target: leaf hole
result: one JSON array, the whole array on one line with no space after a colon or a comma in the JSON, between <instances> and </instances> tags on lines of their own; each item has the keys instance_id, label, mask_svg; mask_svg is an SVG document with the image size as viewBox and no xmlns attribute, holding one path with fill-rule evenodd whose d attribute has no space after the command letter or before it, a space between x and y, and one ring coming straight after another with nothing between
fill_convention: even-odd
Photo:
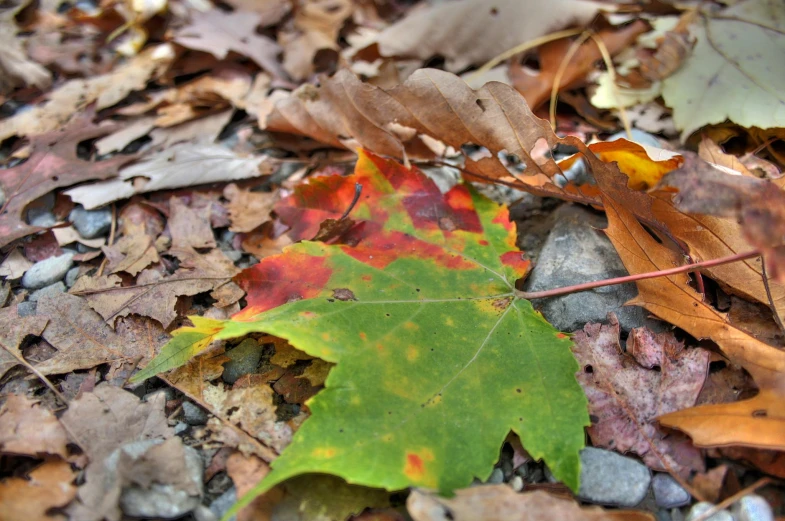
<instances>
[{"instance_id":1,"label":"leaf hole","mask_svg":"<svg viewBox=\"0 0 785 521\"><path fill-rule=\"evenodd\" d=\"M752 417L755 418L764 418L768 417L768 413L767 410L763 409L759 409L752 412Z\"/></svg>"},{"instance_id":2,"label":"leaf hole","mask_svg":"<svg viewBox=\"0 0 785 521\"><path fill-rule=\"evenodd\" d=\"M593 372L593 368L592 365L586 365L584 368L584 372L590 374L594 373Z\"/></svg>"}]
</instances>

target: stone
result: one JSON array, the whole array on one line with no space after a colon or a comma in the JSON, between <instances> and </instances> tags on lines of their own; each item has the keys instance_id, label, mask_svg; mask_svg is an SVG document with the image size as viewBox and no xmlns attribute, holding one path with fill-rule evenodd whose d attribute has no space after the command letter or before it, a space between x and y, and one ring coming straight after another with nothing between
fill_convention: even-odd
<instances>
[{"instance_id":1,"label":"stone","mask_svg":"<svg viewBox=\"0 0 785 521\"><path fill-rule=\"evenodd\" d=\"M183 422L177 422L173 428L175 435L180 435L182 434L189 429L189 425L187 423Z\"/></svg>"},{"instance_id":2,"label":"stone","mask_svg":"<svg viewBox=\"0 0 785 521\"><path fill-rule=\"evenodd\" d=\"M43 208L31 208L27 213L27 222L32 226L36 226L44 228L48 228L54 226L57 222L57 221L54 215L50 210Z\"/></svg>"},{"instance_id":3,"label":"stone","mask_svg":"<svg viewBox=\"0 0 785 521\"><path fill-rule=\"evenodd\" d=\"M128 483L123 487L120 498L120 507L125 515L134 517L172 519L180 517L192 511L200 505L203 492L203 462L197 450L185 445L184 449L185 465L187 473L185 478L197 487L200 492L196 495L191 495L181 488L176 487L171 484L151 483L149 488L144 488L134 483ZM135 460L141 458L153 446L163 443L159 438L151 440L143 440L127 443L118 448L105 460L104 465L111 475L116 475L117 469L121 456L121 452L128 458Z\"/></svg>"},{"instance_id":4,"label":"stone","mask_svg":"<svg viewBox=\"0 0 785 521\"><path fill-rule=\"evenodd\" d=\"M774 521L775 517L772 508L763 496L752 494L743 497L733 506L732 511L733 515L737 521Z\"/></svg>"},{"instance_id":5,"label":"stone","mask_svg":"<svg viewBox=\"0 0 785 521\"><path fill-rule=\"evenodd\" d=\"M58 282L37 290L31 293L28 298L30 302L38 302L42 298L46 296L53 296L57 294L65 292L66 288L65 284L59 280Z\"/></svg>"},{"instance_id":6,"label":"stone","mask_svg":"<svg viewBox=\"0 0 785 521\"><path fill-rule=\"evenodd\" d=\"M224 515L237 500L236 488L233 486L224 492L209 505L209 509L219 518L223 518ZM236 517L233 516L226 521L236 521Z\"/></svg>"},{"instance_id":7,"label":"stone","mask_svg":"<svg viewBox=\"0 0 785 521\"><path fill-rule=\"evenodd\" d=\"M112 213L110 208L106 208L95 210L85 210L82 206L77 206L71 212L69 216L69 220L83 239L92 239L103 236L110 232L112 221Z\"/></svg>"},{"instance_id":8,"label":"stone","mask_svg":"<svg viewBox=\"0 0 785 521\"><path fill-rule=\"evenodd\" d=\"M184 401L182 404L184 419L187 424L194 426L203 425L207 422L208 414L200 407L188 401Z\"/></svg>"},{"instance_id":9,"label":"stone","mask_svg":"<svg viewBox=\"0 0 785 521\"><path fill-rule=\"evenodd\" d=\"M74 285L78 277L79 273L79 267L74 267L69 269L65 277L65 282L67 287L70 288Z\"/></svg>"},{"instance_id":10,"label":"stone","mask_svg":"<svg viewBox=\"0 0 785 521\"><path fill-rule=\"evenodd\" d=\"M714 507L714 505L708 502L699 502L692 506L685 520L686 521L693 521L701 516L710 509ZM734 521L733 516L726 510L721 510L708 518L704 521Z\"/></svg>"},{"instance_id":11,"label":"stone","mask_svg":"<svg viewBox=\"0 0 785 521\"><path fill-rule=\"evenodd\" d=\"M6 201L6 195L1 185L0 188L0 206L4 205Z\"/></svg>"},{"instance_id":12,"label":"stone","mask_svg":"<svg viewBox=\"0 0 785 521\"><path fill-rule=\"evenodd\" d=\"M36 315L37 302L26 301L18 304L17 307L17 313L18 317L23 318L23 317L32 316Z\"/></svg>"},{"instance_id":13,"label":"stone","mask_svg":"<svg viewBox=\"0 0 785 521\"><path fill-rule=\"evenodd\" d=\"M486 483L491 484L500 484L504 482L504 474L501 468L494 468L491 474Z\"/></svg>"},{"instance_id":14,"label":"stone","mask_svg":"<svg viewBox=\"0 0 785 521\"><path fill-rule=\"evenodd\" d=\"M626 271L612 244L601 229L606 227L607 221L604 217L577 206L565 205L556 210L556 221L539 255L538 260L525 286L525 291L540 291L627 275ZM612 312L616 314L622 329L627 330L645 325L656 331L663 329L662 322L647 318L648 312L637 306L623 306L627 301L638 294L634 282L622 285L608 286L551 298L534 300L533 304L556 329L570 332L579 330L588 322L607 322L607 313Z\"/></svg>"},{"instance_id":15,"label":"stone","mask_svg":"<svg viewBox=\"0 0 785 521\"><path fill-rule=\"evenodd\" d=\"M229 249L230 250L222 250L223 254L228 258L234 263L237 263L243 256L243 252L237 250L233 250Z\"/></svg>"},{"instance_id":16,"label":"stone","mask_svg":"<svg viewBox=\"0 0 785 521\"><path fill-rule=\"evenodd\" d=\"M262 351L256 340L248 337L234 348L226 352L225 356L231 359L224 364L224 371L222 377L223 381L229 384L234 384L241 376L255 372L261 360L262 355Z\"/></svg>"},{"instance_id":17,"label":"stone","mask_svg":"<svg viewBox=\"0 0 785 521\"><path fill-rule=\"evenodd\" d=\"M23 287L29 289L39 289L52 284L63 279L66 274L73 264L73 253L64 253L64 254L46 259L35 263L23 276L21 282Z\"/></svg>"},{"instance_id":18,"label":"stone","mask_svg":"<svg viewBox=\"0 0 785 521\"><path fill-rule=\"evenodd\" d=\"M646 466L631 458L626 457L614 452L587 446L581 453L581 466L580 487L578 493L580 499L595 504L615 506L632 507L638 504L646 497L651 480L650 472Z\"/></svg>"},{"instance_id":19,"label":"stone","mask_svg":"<svg viewBox=\"0 0 785 521\"><path fill-rule=\"evenodd\" d=\"M684 506L689 504L691 500L691 495L674 479L670 475L662 473L657 473L652 480L652 487L654 494L656 505L660 508L667 509Z\"/></svg>"}]
</instances>

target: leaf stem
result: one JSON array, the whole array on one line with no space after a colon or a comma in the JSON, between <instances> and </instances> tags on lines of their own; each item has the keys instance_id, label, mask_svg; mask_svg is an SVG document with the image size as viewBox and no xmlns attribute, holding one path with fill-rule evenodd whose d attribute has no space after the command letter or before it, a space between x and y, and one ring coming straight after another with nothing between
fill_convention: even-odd
<instances>
[{"instance_id":1,"label":"leaf stem","mask_svg":"<svg viewBox=\"0 0 785 521\"><path fill-rule=\"evenodd\" d=\"M545 298L579 292L600 287L621 284L634 281L672 275L692 271L698 268L706 268L739 261L760 256L761 254L759 250L755 250L737 254L716 259L689 264L675 268L608 279L541 291L529 292L515 290L516 296L522 298L530 300L534 299Z\"/></svg>"}]
</instances>

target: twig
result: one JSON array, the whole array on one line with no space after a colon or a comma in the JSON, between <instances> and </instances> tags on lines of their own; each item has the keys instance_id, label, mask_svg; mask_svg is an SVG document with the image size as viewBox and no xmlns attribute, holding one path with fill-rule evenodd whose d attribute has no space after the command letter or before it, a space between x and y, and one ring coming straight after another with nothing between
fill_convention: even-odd
<instances>
[{"instance_id":1,"label":"twig","mask_svg":"<svg viewBox=\"0 0 785 521\"><path fill-rule=\"evenodd\" d=\"M67 406L68 402L66 399L56 388L50 381L22 356L14 350L9 348L1 342L0 347L1 347L15 358L19 364L23 365L27 369L42 381L55 395L61 402Z\"/></svg>"},{"instance_id":2,"label":"twig","mask_svg":"<svg viewBox=\"0 0 785 521\"><path fill-rule=\"evenodd\" d=\"M621 284L634 281L678 274L695 270L696 268L711 267L734 262L760 256L762 254L757 250L752 251L702 262L695 263L669 269L603 280L547 290L542 291L528 292L515 290L516 296L530 300L534 299L551 297L578 292L605 286Z\"/></svg>"},{"instance_id":3,"label":"twig","mask_svg":"<svg viewBox=\"0 0 785 521\"><path fill-rule=\"evenodd\" d=\"M487 62L466 78L466 81L469 82L488 71L501 62L515 55L552 41L580 34L584 30L580 29L569 29L556 32L525 42L506 51L498 55Z\"/></svg>"},{"instance_id":4,"label":"twig","mask_svg":"<svg viewBox=\"0 0 785 521\"><path fill-rule=\"evenodd\" d=\"M763 477L748 487L727 498L718 504L696 517L693 521L705 521L715 514L727 508L745 496L766 485L772 482L771 478L767 477Z\"/></svg>"},{"instance_id":5,"label":"twig","mask_svg":"<svg viewBox=\"0 0 785 521\"><path fill-rule=\"evenodd\" d=\"M593 35L590 31L584 31L576 41L572 43L568 50L567 54L563 58L555 75L551 91L550 102L549 115L552 128L556 131L556 106L558 95L559 86L568 66L575 54L587 39Z\"/></svg>"},{"instance_id":6,"label":"twig","mask_svg":"<svg viewBox=\"0 0 785 521\"><path fill-rule=\"evenodd\" d=\"M343 220L348 216L355 206L358 201L362 191L362 184L358 183L355 183L355 193L353 198L349 206L344 213L338 220Z\"/></svg>"}]
</instances>

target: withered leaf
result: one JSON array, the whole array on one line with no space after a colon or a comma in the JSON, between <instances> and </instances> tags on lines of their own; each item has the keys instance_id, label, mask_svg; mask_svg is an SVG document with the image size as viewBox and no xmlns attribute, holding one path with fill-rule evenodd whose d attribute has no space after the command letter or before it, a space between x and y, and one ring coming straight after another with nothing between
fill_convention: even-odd
<instances>
[{"instance_id":1,"label":"withered leaf","mask_svg":"<svg viewBox=\"0 0 785 521\"><path fill-rule=\"evenodd\" d=\"M10 394L0 410L0 453L9 454L25 455L34 457L46 454L56 455L66 458L68 454L67 448L68 438L64 429L57 418L47 409L39 405L39 402L30 399L23 395Z\"/></svg>"}]
</instances>

